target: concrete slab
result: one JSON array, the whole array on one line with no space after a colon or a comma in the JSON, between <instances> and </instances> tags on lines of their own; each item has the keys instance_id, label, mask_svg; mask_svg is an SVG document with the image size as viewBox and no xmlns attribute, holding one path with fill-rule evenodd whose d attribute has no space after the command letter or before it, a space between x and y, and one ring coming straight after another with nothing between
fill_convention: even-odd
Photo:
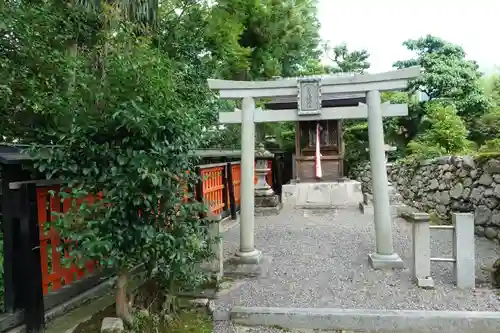
<instances>
[{"instance_id":1,"label":"concrete slab","mask_svg":"<svg viewBox=\"0 0 500 333\"><path fill-rule=\"evenodd\" d=\"M352 206L357 206L363 199L360 182L348 179L343 181L335 182L301 183L283 185L282 190L282 199L284 208L317 208L321 209L328 208L336 208Z\"/></svg>"},{"instance_id":2,"label":"concrete slab","mask_svg":"<svg viewBox=\"0 0 500 333\"><path fill-rule=\"evenodd\" d=\"M435 311L401 310L346 309L324 308L285 308L263 307L234 307L231 311L231 319L236 325L259 326L277 326L288 329L295 329L299 328L308 329L365 331L369 332L442 333L450 332L457 333L500 333L500 312L456 311Z\"/></svg>"}]
</instances>

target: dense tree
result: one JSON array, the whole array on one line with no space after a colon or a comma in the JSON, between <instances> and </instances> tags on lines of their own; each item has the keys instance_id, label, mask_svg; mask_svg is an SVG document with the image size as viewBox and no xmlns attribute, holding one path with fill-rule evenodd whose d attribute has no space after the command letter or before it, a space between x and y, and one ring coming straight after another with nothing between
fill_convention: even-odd
<instances>
[{"instance_id":1,"label":"dense tree","mask_svg":"<svg viewBox=\"0 0 500 333\"><path fill-rule=\"evenodd\" d=\"M285 1L269 0L256 1L242 0L220 0L211 9L211 16L209 28L214 54L220 59L225 59L224 68L220 69L221 77L228 79L267 79L277 76L293 76L309 70L317 65L316 61L319 57L319 25L316 13L316 0L289 0Z\"/></svg>"},{"instance_id":2,"label":"dense tree","mask_svg":"<svg viewBox=\"0 0 500 333\"><path fill-rule=\"evenodd\" d=\"M319 61L320 52L319 45L319 26L316 10L316 0L288 0L284 1L270 0L255 1L247 0L220 0L212 7L207 32L210 44L209 48L211 52L222 64L218 69L218 76L225 79L246 80L264 80L279 76L284 77L322 73L323 69ZM257 127L257 137L259 141L265 141L266 133L279 136L291 126L290 124L275 124L271 126L260 123ZM235 126L230 126L230 131L234 134Z\"/></svg>"},{"instance_id":3,"label":"dense tree","mask_svg":"<svg viewBox=\"0 0 500 333\"><path fill-rule=\"evenodd\" d=\"M204 212L203 204L184 202L184 188L196 181L194 170L195 161L188 153L199 147L205 121L213 112L215 100L206 85L206 77L210 75L213 61L196 57L206 45L199 46L199 31L204 31L203 25L196 31L191 24L204 13L202 7L191 7L187 19L180 24L178 15L166 13L155 22L164 29L145 34L125 15L121 15L112 8L100 14L76 4L68 10L69 3L50 2L28 3L8 3L0 13L0 72L2 79L0 90L1 116L0 127L2 136L33 144L30 151L36 159L38 171L50 178L57 177L64 183L60 196L84 197L101 193L103 198L92 204L75 204L68 214L60 216L50 224L64 237L78 243L65 242L72 259L79 265L89 258L98 261L101 267L114 269L120 278L116 312L127 321L131 320L127 299L123 297L128 269L143 263L151 274L156 268L156 277L169 289L193 286L204 281L196 264L210 258L210 239L207 234L206 221L198 217ZM177 33L164 35L165 30L172 31L175 26ZM76 40L78 52L70 52ZM53 143L48 149L43 143Z\"/></svg>"},{"instance_id":4,"label":"dense tree","mask_svg":"<svg viewBox=\"0 0 500 333\"><path fill-rule=\"evenodd\" d=\"M326 42L323 46L325 55L332 61L334 65L325 67L328 73L362 73L370 67L370 63L368 62L369 54L367 50L361 50L349 51L346 42L332 47Z\"/></svg>"},{"instance_id":5,"label":"dense tree","mask_svg":"<svg viewBox=\"0 0 500 333\"><path fill-rule=\"evenodd\" d=\"M484 114L490 107L489 100L483 91L480 81L481 74L478 70L478 65L473 61L465 59L465 52L461 47L434 36L429 35L415 40L411 39L404 42L403 45L416 54L415 58L395 62L393 66L400 69L415 66L421 66L423 70L421 77L411 82L408 91L410 95L418 91L424 92L428 96L430 101L437 100L445 100L454 104L459 115L471 130L470 137L473 139L478 137L476 120ZM410 117L392 119L387 124L392 130L390 139L399 142L404 146L416 136L421 130L422 120L425 115L425 101L420 101L408 95L405 99L410 102Z\"/></svg>"},{"instance_id":6,"label":"dense tree","mask_svg":"<svg viewBox=\"0 0 500 333\"><path fill-rule=\"evenodd\" d=\"M394 67L399 68L405 68L413 66L420 66L424 69L420 78L410 83L409 90L412 91L420 90L428 95L430 100L437 99L450 99L457 103L457 110L460 115L469 116L481 114L485 112L488 104L481 88L480 81L481 74L478 70L477 62L465 59L466 54L461 47L431 35L414 40L407 40L403 44L410 51L416 53L416 57L411 59L394 62Z\"/></svg>"},{"instance_id":7,"label":"dense tree","mask_svg":"<svg viewBox=\"0 0 500 333\"><path fill-rule=\"evenodd\" d=\"M490 97L492 102L494 106L500 106L500 75L495 73L495 74L487 76L482 78L481 83L483 88L486 95Z\"/></svg>"}]
</instances>

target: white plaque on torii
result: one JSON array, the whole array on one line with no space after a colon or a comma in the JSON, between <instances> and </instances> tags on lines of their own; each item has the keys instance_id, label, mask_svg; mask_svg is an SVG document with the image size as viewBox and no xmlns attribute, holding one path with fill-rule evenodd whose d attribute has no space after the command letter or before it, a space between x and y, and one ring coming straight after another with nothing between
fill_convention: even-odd
<instances>
[{"instance_id":1,"label":"white plaque on torii","mask_svg":"<svg viewBox=\"0 0 500 333\"><path fill-rule=\"evenodd\" d=\"M297 101L298 107L297 114L301 116L308 115L317 115L321 113L321 78L297 78L298 88Z\"/></svg>"}]
</instances>

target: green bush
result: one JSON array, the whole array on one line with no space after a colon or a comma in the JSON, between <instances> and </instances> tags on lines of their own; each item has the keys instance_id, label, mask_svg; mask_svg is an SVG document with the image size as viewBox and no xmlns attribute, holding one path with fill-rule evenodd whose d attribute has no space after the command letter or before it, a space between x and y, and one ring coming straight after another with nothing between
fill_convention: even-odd
<instances>
[{"instance_id":1,"label":"green bush","mask_svg":"<svg viewBox=\"0 0 500 333\"><path fill-rule=\"evenodd\" d=\"M479 149L478 152L481 153L500 153L500 138L496 138L498 139L494 139L486 141Z\"/></svg>"},{"instance_id":2,"label":"green bush","mask_svg":"<svg viewBox=\"0 0 500 333\"><path fill-rule=\"evenodd\" d=\"M345 164L345 174L350 175L353 170L360 165L369 160L369 153L367 149L369 145L368 136L368 125L366 121L352 121L352 123L346 122L344 131L343 132L343 138L345 146L345 154L344 158Z\"/></svg>"},{"instance_id":3,"label":"green bush","mask_svg":"<svg viewBox=\"0 0 500 333\"><path fill-rule=\"evenodd\" d=\"M426 106L425 115L423 119L423 125L424 131L418 135L416 139L409 142L407 147L411 155L417 156L423 158L430 158L445 155L458 155L470 152L473 147L473 143L467 139L469 133L463 120L457 114L457 112L453 105L436 102L429 102Z\"/></svg>"}]
</instances>

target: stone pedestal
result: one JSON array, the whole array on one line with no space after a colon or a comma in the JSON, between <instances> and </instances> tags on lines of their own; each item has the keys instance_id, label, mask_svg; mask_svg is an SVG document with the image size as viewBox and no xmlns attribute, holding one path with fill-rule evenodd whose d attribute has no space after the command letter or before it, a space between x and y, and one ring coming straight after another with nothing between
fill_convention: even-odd
<instances>
[{"instance_id":1,"label":"stone pedestal","mask_svg":"<svg viewBox=\"0 0 500 333\"><path fill-rule=\"evenodd\" d=\"M257 182L255 186L255 215L263 216L264 215L276 215L280 212L282 205L281 205L279 196L275 194L273 190L267 182L266 178L270 170L268 167L268 160L274 157L274 155L265 149L261 143L255 153L256 165L255 171L257 179Z\"/></svg>"},{"instance_id":2,"label":"stone pedestal","mask_svg":"<svg viewBox=\"0 0 500 333\"><path fill-rule=\"evenodd\" d=\"M300 183L283 185L282 190L282 196L283 206L293 209L296 208L303 209L321 209L340 208L352 206L356 206L362 199L361 183L350 179L346 179L341 181L335 182L305 183Z\"/></svg>"}]
</instances>

